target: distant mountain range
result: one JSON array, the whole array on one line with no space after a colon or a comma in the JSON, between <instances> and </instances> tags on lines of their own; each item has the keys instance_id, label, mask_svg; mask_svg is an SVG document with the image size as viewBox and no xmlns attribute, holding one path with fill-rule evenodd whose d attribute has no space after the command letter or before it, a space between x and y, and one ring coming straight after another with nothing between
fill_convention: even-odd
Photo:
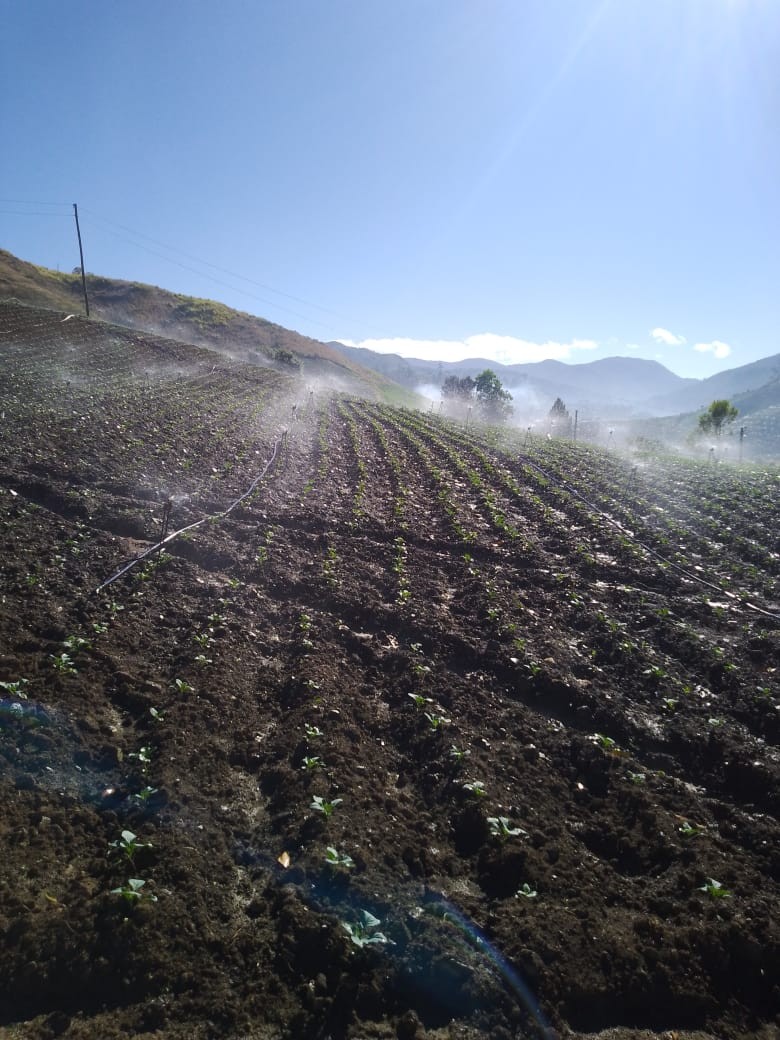
<instances>
[{"instance_id":1,"label":"distant mountain range","mask_svg":"<svg viewBox=\"0 0 780 1040\"><path fill-rule=\"evenodd\" d=\"M561 397L569 409L578 409L584 417L597 415L606 418L666 416L703 409L714 399L741 397L743 405L762 407L780 406L780 353L700 380L678 377L658 362L628 357L615 357L579 364L567 364L552 360L523 364L505 365L482 358L453 362L434 362L385 354L332 342L331 346L343 353L345 357L415 390L437 391L448 376L475 376L486 368L492 369L512 394L518 411L546 414L556 397Z\"/></svg>"}]
</instances>

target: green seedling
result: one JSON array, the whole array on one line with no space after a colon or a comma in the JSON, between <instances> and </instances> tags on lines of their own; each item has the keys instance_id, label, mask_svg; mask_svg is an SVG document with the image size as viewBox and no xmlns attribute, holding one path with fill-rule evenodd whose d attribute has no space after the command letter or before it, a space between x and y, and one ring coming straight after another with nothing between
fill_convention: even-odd
<instances>
[{"instance_id":1,"label":"green seedling","mask_svg":"<svg viewBox=\"0 0 780 1040\"><path fill-rule=\"evenodd\" d=\"M528 883L524 883L514 896L529 899L537 898L537 891L531 888L531 887Z\"/></svg>"},{"instance_id":2,"label":"green seedling","mask_svg":"<svg viewBox=\"0 0 780 1040\"><path fill-rule=\"evenodd\" d=\"M29 685L29 680L22 678L15 681L8 681L0 682L0 689L5 690L11 697L25 700L29 698L25 690L26 686Z\"/></svg>"},{"instance_id":3,"label":"green seedling","mask_svg":"<svg viewBox=\"0 0 780 1040\"><path fill-rule=\"evenodd\" d=\"M360 948L373 944L386 944L390 942L382 932L375 931L382 922L369 912L361 909L359 922L341 922L343 928L349 934L351 942Z\"/></svg>"},{"instance_id":4,"label":"green seedling","mask_svg":"<svg viewBox=\"0 0 780 1040\"><path fill-rule=\"evenodd\" d=\"M629 779L633 784L638 785L644 784L646 781L646 774L639 772L633 772L629 770L627 774Z\"/></svg>"},{"instance_id":5,"label":"green seedling","mask_svg":"<svg viewBox=\"0 0 780 1040\"><path fill-rule=\"evenodd\" d=\"M186 694L194 692L193 686L188 682L180 678L175 678L173 684L178 692L182 694Z\"/></svg>"},{"instance_id":6,"label":"green seedling","mask_svg":"<svg viewBox=\"0 0 780 1040\"><path fill-rule=\"evenodd\" d=\"M194 660L197 667L201 668L213 663L213 659L206 657L203 653L196 655Z\"/></svg>"},{"instance_id":7,"label":"green seedling","mask_svg":"<svg viewBox=\"0 0 780 1040\"><path fill-rule=\"evenodd\" d=\"M489 825L491 835L498 838L503 843L511 837L528 834L521 828L515 828L511 827L509 818L505 817L488 817L487 821Z\"/></svg>"},{"instance_id":8,"label":"green seedling","mask_svg":"<svg viewBox=\"0 0 780 1040\"><path fill-rule=\"evenodd\" d=\"M324 763L319 756L305 756L303 759L302 769L306 771L313 771L324 767Z\"/></svg>"},{"instance_id":9,"label":"green seedling","mask_svg":"<svg viewBox=\"0 0 780 1040\"><path fill-rule=\"evenodd\" d=\"M126 885L111 890L111 894L116 894L132 905L145 899L151 902L157 902L157 897L151 893L142 891L147 883L144 879L130 878Z\"/></svg>"},{"instance_id":10,"label":"green seedling","mask_svg":"<svg viewBox=\"0 0 780 1040\"><path fill-rule=\"evenodd\" d=\"M154 794L157 793L158 789L147 785L138 792L133 795L132 797L134 801L141 805L145 805Z\"/></svg>"},{"instance_id":11,"label":"green seedling","mask_svg":"<svg viewBox=\"0 0 780 1040\"><path fill-rule=\"evenodd\" d=\"M68 653L64 652L58 655L49 655L52 661L53 667L62 674L77 674L77 670L72 659Z\"/></svg>"},{"instance_id":12,"label":"green seedling","mask_svg":"<svg viewBox=\"0 0 780 1040\"><path fill-rule=\"evenodd\" d=\"M196 634L193 638L195 643L203 649L207 649L212 645L213 641L211 630L207 632Z\"/></svg>"},{"instance_id":13,"label":"green seedling","mask_svg":"<svg viewBox=\"0 0 780 1040\"><path fill-rule=\"evenodd\" d=\"M152 759L152 748L149 746L143 746L136 752L131 752L128 754L128 758L137 759L145 771L146 766L150 764Z\"/></svg>"},{"instance_id":14,"label":"green seedling","mask_svg":"<svg viewBox=\"0 0 780 1040\"><path fill-rule=\"evenodd\" d=\"M327 847L324 859L327 865L334 867L343 867L346 869L352 869L355 865L353 860L348 854L340 852L333 847Z\"/></svg>"},{"instance_id":15,"label":"green seedling","mask_svg":"<svg viewBox=\"0 0 780 1040\"><path fill-rule=\"evenodd\" d=\"M427 712L426 711L425 716L429 723L431 730L434 732L438 731L442 726L450 723L452 719Z\"/></svg>"},{"instance_id":16,"label":"green seedling","mask_svg":"<svg viewBox=\"0 0 780 1040\"><path fill-rule=\"evenodd\" d=\"M325 799L321 796L315 795L310 805L310 808L321 813L328 819L332 815L337 805L341 804L343 800L340 798L336 798L329 801Z\"/></svg>"},{"instance_id":17,"label":"green seedling","mask_svg":"<svg viewBox=\"0 0 780 1040\"><path fill-rule=\"evenodd\" d=\"M128 830L123 830L119 839L109 843L109 848L116 849L124 854L130 863L132 863L137 852L142 849L153 848L152 844L139 842L135 834Z\"/></svg>"},{"instance_id":18,"label":"green seedling","mask_svg":"<svg viewBox=\"0 0 780 1040\"><path fill-rule=\"evenodd\" d=\"M454 745L452 745L449 752L450 757L459 765L463 764L466 757L470 755L471 751L468 749L461 749Z\"/></svg>"},{"instance_id":19,"label":"green seedling","mask_svg":"<svg viewBox=\"0 0 780 1040\"><path fill-rule=\"evenodd\" d=\"M693 825L686 821L677 829L683 838L694 838L704 833L704 827Z\"/></svg>"},{"instance_id":20,"label":"green seedling","mask_svg":"<svg viewBox=\"0 0 780 1040\"><path fill-rule=\"evenodd\" d=\"M711 899L715 900L719 899L730 898L732 894L729 890L722 885L722 883L710 877L699 890L705 892Z\"/></svg>"},{"instance_id":21,"label":"green seedling","mask_svg":"<svg viewBox=\"0 0 780 1040\"><path fill-rule=\"evenodd\" d=\"M88 640L82 637L74 635L71 635L63 641L62 645L69 651L75 653L90 648L90 644Z\"/></svg>"},{"instance_id":22,"label":"green seedling","mask_svg":"<svg viewBox=\"0 0 780 1040\"><path fill-rule=\"evenodd\" d=\"M467 782L462 785L465 790L476 797L480 798L482 797L486 797L487 793L482 782L478 780L475 781Z\"/></svg>"},{"instance_id":23,"label":"green seedling","mask_svg":"<svg viewBox=\"0 0 780 1040\"><path fill-rule=\"evenodd\" d=\"M318 726L314 725L305 724L304 729L306 738L311 740L323 738L323 731Z\"/></svg>"},{"instance_id":24,"label":"green seedling","mask_svg":"<svg viewBox=\"0 0 780 1040\"><path fill-rule=\"evenodd\" d=\"M219 613L212 613L207 617L208 622L213 625L219 625L223 624L226 620L225 616Z\"/></svg>"},{"instance_id":25,"label":"green seedling","mask_svg":"<svg viewBox=\"0 0 780 1040\"><path fill-rule=\"evenodd\" d=\"M408 697L412 699L418 711L422 711L425 705L432 703L431 698L424 697L423 695L409 692Z\"/></svg>"},{"instance_id":26,"label":"green seedling","mask_svg":"<svg viewBox=\"0 0 780 1040\"><path fill-rule=\"evenodd\" d=\"M591 739L600 747L604 750L610 752L617 752L620 750L615 740L603 734L595 733Z\"/></svg>"},{"instance_id":27,"label":"green seedling","mask_svg":"<svg viewBox=\"0 0 780 1040\"><path fill-rule=\"evenodd\" d=\"M164 716L156 707L152 707L148 710L153 720L160 723L164 721Z\"/></svg>"},{"instance_id":28,"label":"green seedling","mask_svg":"<svg viewBox=\"0 0 780 1040\"><path fill-rule=\"evenodd\" d=\"M108 629L108 625L102 622L93 622L91 626L96 635L100 635L105 633Z\"/></svg>"}]
</instances>

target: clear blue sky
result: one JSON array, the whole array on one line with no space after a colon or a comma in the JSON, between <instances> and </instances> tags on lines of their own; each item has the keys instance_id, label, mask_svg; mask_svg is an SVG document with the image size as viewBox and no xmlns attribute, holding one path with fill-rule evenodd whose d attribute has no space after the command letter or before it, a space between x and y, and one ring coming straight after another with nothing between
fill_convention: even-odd
<instances>
[{"instance_id":1,"label":"clear blue sky","mask_svg":"<svg viewBox=\"0 0 780 1040\"><path fill-rule=\"evenodd\" d=\"M703 376L780 351L780 4L773 0L224 0L68 0L0 0L0 245L27 260L68 271L79 263L70 204L79 204L88 270L218 299L318 338L373 342L408 355L533 360L550 357L576 362L617 354L656 358L681 375Z\"/></svg>"}]
</instances>

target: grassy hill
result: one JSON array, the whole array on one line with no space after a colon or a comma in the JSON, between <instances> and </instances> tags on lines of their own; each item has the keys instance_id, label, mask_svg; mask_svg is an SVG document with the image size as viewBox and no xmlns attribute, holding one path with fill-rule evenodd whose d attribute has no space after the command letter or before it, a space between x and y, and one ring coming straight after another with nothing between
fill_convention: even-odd
<instances>
[{"instance_id":1,"label":"grassy hill","mask_svg":"<svg viewBox=\"0 0 780 1040\"><path fill-rule=\"evenodd\" d=\"M342 388L393 403L414 405L415 396L386 377L373 372L346 358L331 346L250 314L235 310L219 302L173 293L155 286L89 274L87 279L91 318L105 321L215 350L239 360L300 371L310 380L315 378L344 383ZM62 273L24 261L0 249L0 300L12 299L28 305L84 314L81 273Z\"/></svg>"}]
</instances>

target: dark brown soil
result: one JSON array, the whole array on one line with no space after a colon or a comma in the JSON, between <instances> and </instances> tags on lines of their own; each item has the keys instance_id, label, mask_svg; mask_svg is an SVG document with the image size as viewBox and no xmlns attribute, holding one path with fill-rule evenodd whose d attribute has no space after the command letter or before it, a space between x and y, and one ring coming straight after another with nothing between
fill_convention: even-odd
<instances>
[{"instance_id":1,"label":"dark brown soil","mask_svg":"<svg viewBox=\"0 0 780 1040\"><path fill-rule=\"evenodd\" d=\"M779 474L645 458L621 459L596 448L469 431L434 417L336 397L278 372L232 363L205 351L80 319L9 305L0 307L0 526L2 537L0 612L0 1037L299 1038L651 1037L732 1040L779 1035L780 951L777 926L780 691L778 687ZM159 539L166 500L171 499L171 532L209 517L99 591L100 586ZM136 850L121 849L122 831L135 835ZM251 495L226 512L263 475Z\"/></svg>"}]
</instances>

